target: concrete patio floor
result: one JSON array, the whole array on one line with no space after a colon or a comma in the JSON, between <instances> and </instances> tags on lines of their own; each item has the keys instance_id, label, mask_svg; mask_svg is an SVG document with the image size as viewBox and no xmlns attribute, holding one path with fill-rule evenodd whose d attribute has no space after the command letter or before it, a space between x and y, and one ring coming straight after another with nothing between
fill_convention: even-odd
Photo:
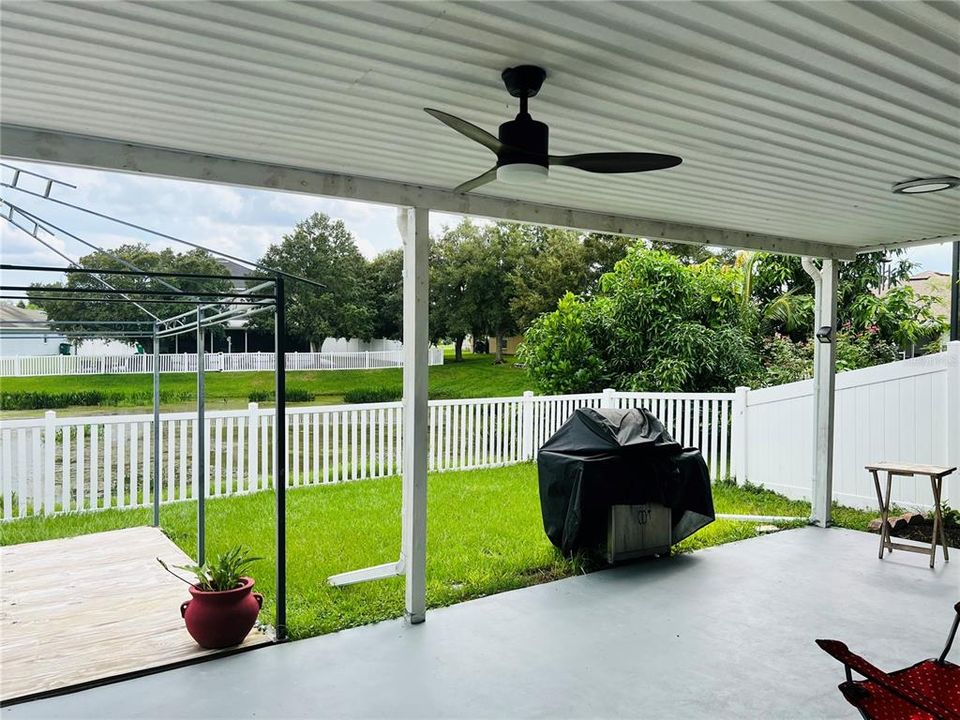
<instances>
[{"instance_id":1,"label":"concrete patio floor","mask_svg":"<svg viewBox=\"0 0 960 720\"><path fill-rule=\"evenodd\" d=\"M645 562L502 594L429 612L426 624L411 628L396 620L273 647L69 695L5 708L2 718L174 718L414 717L857 718L835 688L844 675L841 666L813 645L815 637L839 638L883 668L892 670L940 653L952 616L952 606L960 596L960 563L938 564L933 571L921 555L901 553L877 560L877 536L845 530L805 528L718 547L664 561Z\"/></svg>"}]
</instances>

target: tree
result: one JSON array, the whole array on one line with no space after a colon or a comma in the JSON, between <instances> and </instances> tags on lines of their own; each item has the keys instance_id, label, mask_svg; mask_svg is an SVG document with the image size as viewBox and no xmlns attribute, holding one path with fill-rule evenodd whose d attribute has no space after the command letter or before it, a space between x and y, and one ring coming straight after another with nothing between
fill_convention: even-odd
<instances>
[{"instance_id":1,"label":"tree","mask_svg":"<svg viewBox=\"0 0 960 720\"><path fill-rule=\"evenodd\" d=\"M445 228L441 235L431 240L430 259L430 338L435 342L447 337L455 343L455 361L461 361L463 343L466 336L473 333L476 338L481 330L482 319L478 303L480 294L476 291L474 279L476 274L475 261L480 254L481 229L466 217L454 228Z\"/></svg>"},{"instance_id":2,"label":"tree","mask_svg":"<svg viewBox=\"0 0 960 720\"><path fill-rule=\"evenodd\" d=\"M478 256L474 258L473 292L477 295L476 304L481 327L496 338L495 363L503 363L503 342L505 337L518 331L518 322L511 305L516 293L515 283L516 271L523 258L531 249L529 226L514 223L500 222L482 232Z\"/></svg>"},{"instance_id":3,"label":"tree","mask_svg":"<svg viewBox=\"0 0 960 720\"><path fill-rule=\"evenodd\" d=\"M270 246L260 261L262 265L302 276L323 284L324 289L290 280L287 285L287 329L290 336L318 350L327 337L371 339L375 321L365 259L359 251L354 238L341 220L332 220L324 213L315 213L296 225L292 234L284 235L281 242ZM272 326L273 319L260 315L258 324Z\"/></svg>"},{"instance_id":4,"label":"tree","mask_svg":"<svg viewBox=\"0 0 960 720\"><path fill-rule=\"evenodd\" d=\"M373 318L372 337L402 340L403 324L403 249L393 249L381 253L368 264L367 270L368 284L373 300L372 306Z\"/></svg>"},{"instance_id":5,"label":"tree","mask_svg":"<svg viewBox=\"0 0 960 720\"><path fill-rule=\"evenodd\" d=\"M624 258L630 248L637 242L636 238L626 236L595 233L588 233L583 238L583 244L588 271L588 283L583 293L587 295L594 295L599 289L600 281L603 275L613 271L617 262Z\"/></svg>"},{"instance_id":6,"label":"tree","mask_svg":"<svg viewBox=\"0 0 960 720\"><path fill-rule=\"evenodd\" d=\"M913 345L938 338L946 329L946 323L934 313L935 298L916 294L912 288L898 284L910 276L914 265L898 250L889 255L881 252L858 255L854 261L840 263L838 275L838 322L854 334L866 333L879 334L877 340L894 344L904 350L910 349ZM798 342L808 339L812 331L814 303L812 280L802 267L800 257L753 253L745 256L742 265L747 278L748 294L759 303L763 316L769 323L768 333L781 332Z\"/></svg>"},{"instance_id":7,"label":"tree","mask_svg":"<svg viewBox=\"0 0 960 720\"><path fill-rule=\"evenodd\" d=\"M536 226L521 226L527 238L526 245L518 258L516 268L512 274L513 296L510 301L510 308L517 326L522 330L528 328L539 315L555 310L559 301L567 293L585 296L596 294L601 276L612 270L616 262L620 260L634 240L622 236L591 234L584 235L572 231Z\"/></svg>"},{"instance_id":8,"label":"tree","mask_svg":"<svg viewBox=\"0 0 960 720\"><path fill-rule=\"evenodd\" d=\"M156 278L126 275L109 275L69 273L65 282L32 285L28 295L31 304L45 311L53 327L70 337L71 331L95 331L105 338L112 338L132 345L138 341L152 350L152 330L139 337L119 337L115 334L124 326L98 324L97 321L144 321L152 324L153 319L133 303L115 295L77 294L54 300L38 299L39 295L52 294L64 288L82 288L99 291L106 287L101 280L118 289L134 292L138 290L164 291L171 290ZM203 249L177 253L170 249L156 251L143 244L128 244L106 253L98 250L79 259L82 267L108 270L129 270L117 257L145 271L178 272L214 275L228 275L227 269ZM234 288L230 281L195 278L163 278L171 285L185 292L228 292ZM162 319L184 313L184 304L143 304L145 309ZM115 300L110 302L89 302L94 297ZM188 346L194 341L192 336L181 341ZM211 332L222 333L222 328L211 328Z\"/></svg>"}]
</instances>

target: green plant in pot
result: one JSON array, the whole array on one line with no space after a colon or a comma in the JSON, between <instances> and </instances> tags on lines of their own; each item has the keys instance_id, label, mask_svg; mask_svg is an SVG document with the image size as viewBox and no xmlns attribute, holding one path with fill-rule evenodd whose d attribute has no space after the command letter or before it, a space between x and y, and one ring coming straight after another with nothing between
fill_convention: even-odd
<instances>
[{"instance_id":1,"label":"green plant in pot","mask_svg":"<svg viewBox=\"0 0 960 720\"><path fill-rule=\"evenodd\" d=\"M173 566L192 574L196 580L191 581L174 572L162 559L156 558L164 569L188 585L192 599L181 604L181 614L184 618L188 632L201 647L212 649L224 648L239 645L253 627L263 603L263 595L252 592L254 580L244 574L251 565L262 558L251 556L242 546L236 546L217 556L215 560L201 565Z\"/></svg>"}]
</instances>

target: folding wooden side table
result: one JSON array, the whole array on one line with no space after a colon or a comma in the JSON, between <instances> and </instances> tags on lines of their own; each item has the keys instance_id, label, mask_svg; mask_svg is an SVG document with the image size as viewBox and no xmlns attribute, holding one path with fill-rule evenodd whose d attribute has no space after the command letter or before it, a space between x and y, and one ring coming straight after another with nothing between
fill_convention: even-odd
<instances>
[{"instance_id":1,"label":"folding wooden side table","mask_svg":"<svg viewBox=\"0 0 960 720\"><path fill-rule=\"evenodd\" d=\"M864 466L872 473L881 513L881 524L879 558L883 559L885 548L889 553L894 549L929 554L931 569L935 564L936 550L938 542L942 548L945 563L949 561L948 549L942 520L941 509L942 482L944 477L954 472L958 468L918 464L896 463L883 462ZM932 539L929 549L923 546L910 545L891 541L888 520L893 476L911 477L924 474L930 478L934 502L934 519ZM886 472L886 493L882 493L878 472Z\"/></svg>"}]
</instances>

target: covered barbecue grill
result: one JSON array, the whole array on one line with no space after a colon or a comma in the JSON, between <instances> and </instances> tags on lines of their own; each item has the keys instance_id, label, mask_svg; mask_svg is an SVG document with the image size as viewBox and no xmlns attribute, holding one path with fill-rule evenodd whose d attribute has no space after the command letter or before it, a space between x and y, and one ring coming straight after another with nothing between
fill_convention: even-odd
<instances>
[{"instance_id":1,"label":"covered barbecue grill","mask_svg":"<svg viewBox=\"0 0 960 720\"><path fill-rule=\"evenodd\" d=\"M658 419L646 409L603 409L581 408L541 447L538 456L539 489L544 528L551 542L566 554L600 545L604 540L611 506L657 504L669 508L672 516L672 543L678 542L715 520L708 470L700 452L695 449L684 449L672 438Z\"/></svg>"}]
</instances>

